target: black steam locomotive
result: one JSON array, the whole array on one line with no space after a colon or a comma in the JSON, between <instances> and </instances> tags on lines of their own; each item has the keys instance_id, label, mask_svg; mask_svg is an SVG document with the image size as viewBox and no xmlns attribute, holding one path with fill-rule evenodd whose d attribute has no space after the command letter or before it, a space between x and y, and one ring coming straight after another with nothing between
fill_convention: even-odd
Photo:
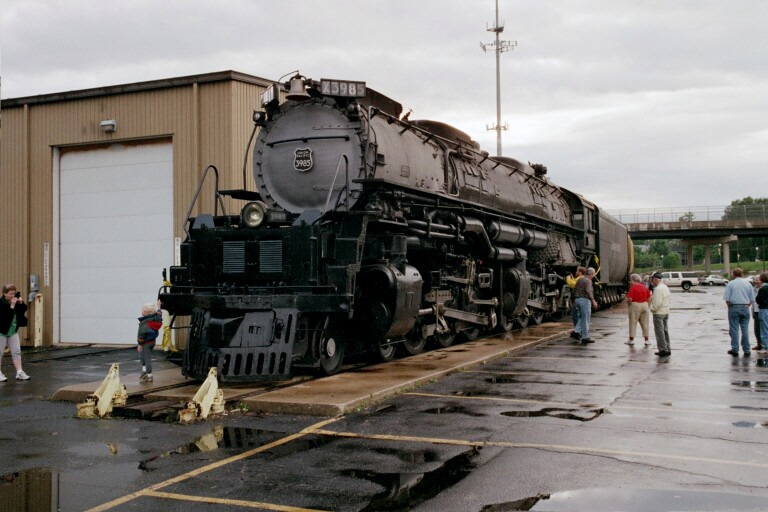
<instances>
[{"instance_id":1,"label":"black steam locomotive","mask_svg":"<svg viewBox=\"0 0 768 512\"><path fill-rule=\"evenodd\" d=\"M254 112L254 129L259 128L253 154L256 190L216 190L217 194L246 202L239 215L207 214L187 219L187 237L181 246L181 265L170 268L170 284L161 294L162 304L173 316L191 316L182 373L202 380L214 366L223 383L288 378L296 367L312 368L331 375L339 371L345 355L368 354L386 362L399 350L416 355L430 343L446 348L458 339L473 339L481 333L507 331L568 313L570 291L564 278L580 264L599 268L597 292L601 306L621 301L631 265L632 247L625 227L581 196L549 182L544 165L528 165L508 157L491 157L464 133L441 122L401 119L402 106L358 82L338 80L309 80L298 75L291 79L286 101L280 103L276 84L262 95L262 111Z\"/></svg>"}]
</instances>

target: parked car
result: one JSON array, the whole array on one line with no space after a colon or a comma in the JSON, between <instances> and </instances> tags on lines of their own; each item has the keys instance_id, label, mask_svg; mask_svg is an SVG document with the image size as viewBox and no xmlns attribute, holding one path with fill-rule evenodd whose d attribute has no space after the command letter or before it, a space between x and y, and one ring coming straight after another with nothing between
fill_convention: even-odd
<instances>
[{"instance_id":1,"label":"parked car","mask_svg":"<svg viewBox=\"0 0 768 512\"><path fill-rule=\"evenodd\" d=\"M729 281L721 276L716 274L713 274L700 278L699 284L712 286L713 285L726 285Z\"/></svg>"},{"instance_id":2,"label":"parked car","mask_svg":"<svg viewBox=\"0 0 768 512\"><path fill-rule=\"evenodd\" d=\"M676 286L680 286L686 291L690 290L691 287L699 284L699 279L696 272L688 271L674 271L670 272L662 272L662 279L663 283L670 287Z\"/></svg>"}]
</instances>

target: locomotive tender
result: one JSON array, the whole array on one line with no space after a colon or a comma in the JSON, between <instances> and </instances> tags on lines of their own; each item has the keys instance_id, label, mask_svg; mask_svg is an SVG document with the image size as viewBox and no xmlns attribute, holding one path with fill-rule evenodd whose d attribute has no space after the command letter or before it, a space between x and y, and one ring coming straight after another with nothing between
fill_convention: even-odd
<instances>
[{"instance_id":1,"label":"locomotive tender","mask_svg":"<svg viewBox=\"0 0 768 512\"><path fill-rule=\"evenodd\" d=\"M602 306L621 301L632 265L632 245L625 226L579 195L549 182L544 165L528 165L508 157L491 157L464 133L441 122L401 119L402 106L356 81L310 80L296 74L284 102L280 103L277 83L262 95L262 109L252 116L259 130L253 153L253 171L257 190L215 191L246 202L239 215L207 214L187 219L187 237L180 247L181 265L170 267L170 287L164 288L159 299L173 316L192 316L182 370L184 375L203 380L214 366L221 382L242 382L288 378L295 367L313 368L329 375L338 372L346 354L368 354L386 362L399 350L416 355L430 343L445 347L485 332L501 332L564 316L570 309L566 276L579 265L599 267L597 297Z\"/></svg>"}]
</instances>

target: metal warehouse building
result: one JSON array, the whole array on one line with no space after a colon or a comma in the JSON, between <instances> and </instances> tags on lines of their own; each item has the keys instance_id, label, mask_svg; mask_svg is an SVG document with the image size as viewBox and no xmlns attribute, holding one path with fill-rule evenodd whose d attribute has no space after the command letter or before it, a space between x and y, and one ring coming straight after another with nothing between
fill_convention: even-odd
<instances>
[{"instance_id":1,"label":"metal warehouse building","mask_svg":"<svg viewBox=\"0 0 768 512\"><path fill-rule=\"evenodd\" d=\"M162 270L176 262L178 246L184 237L184 219L204 170L210 163L218 168L220 189L242 188L244 179L252 189L251 157L245 150L253 127L252 112L259 107L259 95L273 82L232 71L13 99L2 100L2 138L0 144L0 202L3 206L2 237L0 244L0 282L13 282L26 297L36 286L38 295L30 302L30 327L22 330L22 345L50 345L62 343L134 344L142 303L155 301L162 279ZM214 174L210 172L192 214L214 207ZM238 206L225 203L228 212Z\"/></svg>"}]
</instances>

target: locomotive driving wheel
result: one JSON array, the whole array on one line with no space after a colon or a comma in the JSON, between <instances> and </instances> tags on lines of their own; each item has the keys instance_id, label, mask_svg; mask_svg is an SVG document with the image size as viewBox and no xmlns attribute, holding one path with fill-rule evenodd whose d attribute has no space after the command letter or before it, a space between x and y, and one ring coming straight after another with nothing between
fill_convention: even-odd
<instances>
[{"instance_id":1,"label":"locomotive driving wheel","mask_svg":"<svg viewBox=\"0 0 768 512\"><path fill-rule=\"evenodd\" d=\"M421 328L417 322L417 325L407 334L402 346L407 353L411 355L416 355L424 351L427 341L427 339L423 336Z\"/></svg>"},{"instance_id":2,"label":"locomotive driving wheel","mask_svg":"<svg viewBox=\"0 0 768 512\"><path fill-rule=\"evenodd\" d=\"M325 317L317 323L313 332L312 345L312 352L315 360L319 362L321 371L326 375L334 375L338 373L342 365L344 354L344 345L333 336L329 331L330 317Z\"/></svg>"},{"instance_id":3,"label":"locomotive driving wheel","mask_svg":"<svg viewBox=\"0 0 768 512\"><path fill-rule=\"evenodd\" d=\"M390 339L386 339L380 341L378 345L377 356L378 360L386 362L393 360L396 354L397 344Z\"/></svg>"},{"instance_id":4,"label":"locomotive driving wheel","mask_svg":"<svg viewBox=\"0 0 768 512\"><path fill-rule=\"evenodd\" d=\"M532 282L531 285L530 299L536 302L544 303L545 299L543 291L543 287L540 283ZM534 325L539 325L542 323L544 316L544 311L539 309L531 308L530 320L532 321Z\"/></svg>"},{"instance_id":5,"label":"locomotive driving wheel","mask_svg":"<svg viewBox=\"0 0 768 512\"><path fill-rule=\"evenodd\" d=\"M437 332L431 337L438 346L441 347L446 348L452 345L455 339L456 335L455 327L453 322L447 322L444 327L444 330L441 332Z\"/></svg>"}]
</instances>

